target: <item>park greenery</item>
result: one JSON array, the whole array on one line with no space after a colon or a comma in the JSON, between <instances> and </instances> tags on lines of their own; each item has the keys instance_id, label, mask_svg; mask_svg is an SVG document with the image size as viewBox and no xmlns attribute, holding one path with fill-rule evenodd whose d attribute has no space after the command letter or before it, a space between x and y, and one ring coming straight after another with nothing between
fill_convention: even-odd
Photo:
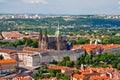
<instances>
[{"instance_id":1,"label":"park greenery","mask_svg":"<svg viewBox=\"0 0 120 80\"><path fill-rule=\"evenodd\" d=\"M120 37L118 36L109 36L111 37L101 38L102 43L105 44L120 44Z\"/></svg>"},{"instance_id":2,"label":"park greenery","mask_svg":"<svg viewBox=\"0 0 120 80\"><path fill-rule=\"evenodd\" d=\"M40 80L38 79L46 78L57 77L58 79L65 80L70 80L70 76L64 76L64 74L62 74L60 70L58 70L48 69L47 66L42 66L42 67L35 69L38 70L38 73L37 73L32 77L36 80Z\"/></svg>"},{"instance_id":3,"label":"park greenery","mask_svg":"<svg viewBox=\"0 0 120 80\"><path fill-rule=\"evenodd\" d=\"M107 67L111 67L112 66L114 68L116 68L120 70L120 61L119 63L120 59L120 53L116 54L108 53L102 53L104 54L94 55L96 56L90 55L83 55L75 61L70 61L70 58L68 56L63 58L63 60L59 62L55 61L51 62L51 64L55 64L60 66L75 67L79 69L81 65L81 64L93 66L91 67L105 67L103 68Z\"/></svg>"},{"instance_id":4,"label":"park greenery","mask_svg":"<svg viewBox=\"0 0 120 80\"><path fill-rule=\"evenodd\" d=\"M73 44L75 45L84 44L89 44L90 40L89 42L89 39L83 38L79 38L77 39L72 39L68 40Z\"/></svg>"},{"instance_id":5,"label":"park greenery","mask_svg":"<svg viewBox=\"0 0 120 80\"><path fill-rule=\"evenodd\" d=\"M22 40L10 41L0 41L0 46L12 46L16 47L27 46L37 48L38 46L38 40L33 40L26 38Z\"/></svg>"},{"instance_id":6,"label":"park greenery","mask_svg":"<svg viewBox=\"0 0 120 80\"><path fill-rule=\"evenodd\" d=\"M109 36L111 37L100 38L102 44L120 44L120 37L118 36ZM76 45L85 44L89 44L90 42L90 40L86 38L77 38L79 39L75 38L77 39L72 39L68 40L73 44Z\"/></svg>"}]
</instances>

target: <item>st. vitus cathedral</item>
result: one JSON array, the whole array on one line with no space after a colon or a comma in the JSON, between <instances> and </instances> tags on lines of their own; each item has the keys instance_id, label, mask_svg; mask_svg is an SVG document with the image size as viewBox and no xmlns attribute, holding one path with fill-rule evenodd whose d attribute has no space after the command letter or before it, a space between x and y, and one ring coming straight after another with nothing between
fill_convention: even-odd
<instances>
[{"instance_id":1,"label":"st. vitus cathedral","mask_svg":"<svg viewBox=\"0 0 120 80\"><path fill-rule=\"evenodd\" d=\"M59 29L58 27L57 31L56 31L54 36L50 36L47 34L47 30L46 30L44 35L42 32L42 30L40 31L39 36L39 43L38 44L40 49L48 49L52 50L50 49L55 50L66 50L67 48L66 44L67 46L67 37L66 36L62 36L60 33Z\"/></svg>"}]
</instances>

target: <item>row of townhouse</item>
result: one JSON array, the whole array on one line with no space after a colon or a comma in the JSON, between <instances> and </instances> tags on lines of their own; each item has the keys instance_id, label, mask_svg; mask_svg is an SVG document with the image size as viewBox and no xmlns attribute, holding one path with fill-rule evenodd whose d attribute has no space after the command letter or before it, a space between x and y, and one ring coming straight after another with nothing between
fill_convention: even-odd
<instances>
[{"instance_id":1,"label":"row of townhouse","mask_svg":"<svg viewBox=\"0 0 120 80\"><path fill-rule=\"evenodd\" d=\"M95 54L93 55L97 54L108 53L119 53L120 51L120 44L109 44L105 45L99 44L87 44L83 45L76 45L78 46L74 45L72 49L72 50L79 49L86 50L84 51L88 54Z\"/></svg>"},{"instance_id":2,"label":"row of townhouse","mask_svg":"<svg viewBox=\"0 0 120 80\"><path fill-rule=\"evenodd\" d=\"M83 68L85 69L81 68L79 70L80 73L78 74L74 74L71 78L71 80L120 80L120 71L116 69L112 68L98 68L86 67L88 68Z\"/></svg>"},{"instance_id":3,"label":"row of townhouse","mask_svg":"<svg viewBox=\"0 0 120 80\"><path fill-rule=\"evenodd\" d=\"M71 80L120 80L120 70L119 70L112 68L106 67L108 68L100 68L86 67L85 65L81 65L81 67L79 69L67 67L65 66L59 66L51 64L49 64L47 65L49 69L57 70L61 70L61 74L62 73L66 76L71 76ZM79 73L77 74L74 72L79 71Z\"/></svg>"}]
</instances>

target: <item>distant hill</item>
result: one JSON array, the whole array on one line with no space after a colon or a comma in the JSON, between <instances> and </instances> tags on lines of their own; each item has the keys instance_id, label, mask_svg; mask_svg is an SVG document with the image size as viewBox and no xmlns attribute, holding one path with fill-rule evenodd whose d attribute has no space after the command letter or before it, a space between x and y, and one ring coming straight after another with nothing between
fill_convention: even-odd
<instances>
[{"instance_id":1,"label":"distant hill","mask_svg":"<svg viewBox=\"0 0 120 80\"><path fill-rule=\"evenodd\" d=\"M97 27L101 27L102 29L102 27L106 28L111 27L120 27L120 19L111 19L97 18L93 18L87 17L89 18L85 17L87 18L77 18L73 17L70 19L65 19L62 17L55 17L57 18L52 18L36 19L11 19L1 20L0 22L0 26L1 30L6 30L4 29L12 28L16 26L21 25L28 27L29 27L33 26L31 27L44 26L57 26L58 24L57 22L59 21L60 26L68 26L83 27L94 27L92 28Z\"/></svg>"}]
</instances>

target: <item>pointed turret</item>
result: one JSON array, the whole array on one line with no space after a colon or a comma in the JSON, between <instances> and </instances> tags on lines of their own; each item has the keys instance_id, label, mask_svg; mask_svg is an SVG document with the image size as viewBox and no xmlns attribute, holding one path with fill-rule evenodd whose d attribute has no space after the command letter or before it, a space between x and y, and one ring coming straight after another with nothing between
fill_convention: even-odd
<instances>
[{"instance_id":1,"label":"pointed turret","mask_svg":"<svg viewBox=\"0 0 120 80\"><path fill-rule=\"evenodd\" d=\"M38 44L38 46L41 50L41 46L43 35L42 34L42 30L40 30L39 35Z\"/></svg>"},{"instance_id":2,"label":"pointed turret","mask_svg":"<svg viewBox=\"0 0 120 80\"><path fill-rule=\"evenodd\" d=\"M40 30L39 35L39 39L41 42L43 35L42 34L42 30Z\"/></svg>"},{"instance_id":3,"label":"pointed turret","mask_svg":"<svg viewBox=\"0 0 120 80\"><path fill-rule=\"evenodd\" d=\"M48 47L48 37L47 30L45 30L44 41L44 49L47 49Z\"/></svg>"},{"instance_id":4,"label":"pointed turret","mask_svg":"<svg viewBox=\"0 0 120 80\"><path fill-rule=\"evenodd\" d=\"M55 31L56 38L57 42L56 40L57 44L56 43L57 50L60 50L61 38L61 36L59 28L59 24L58 22L58 27L56 33Z\"/></svg>"}]
</instances>

